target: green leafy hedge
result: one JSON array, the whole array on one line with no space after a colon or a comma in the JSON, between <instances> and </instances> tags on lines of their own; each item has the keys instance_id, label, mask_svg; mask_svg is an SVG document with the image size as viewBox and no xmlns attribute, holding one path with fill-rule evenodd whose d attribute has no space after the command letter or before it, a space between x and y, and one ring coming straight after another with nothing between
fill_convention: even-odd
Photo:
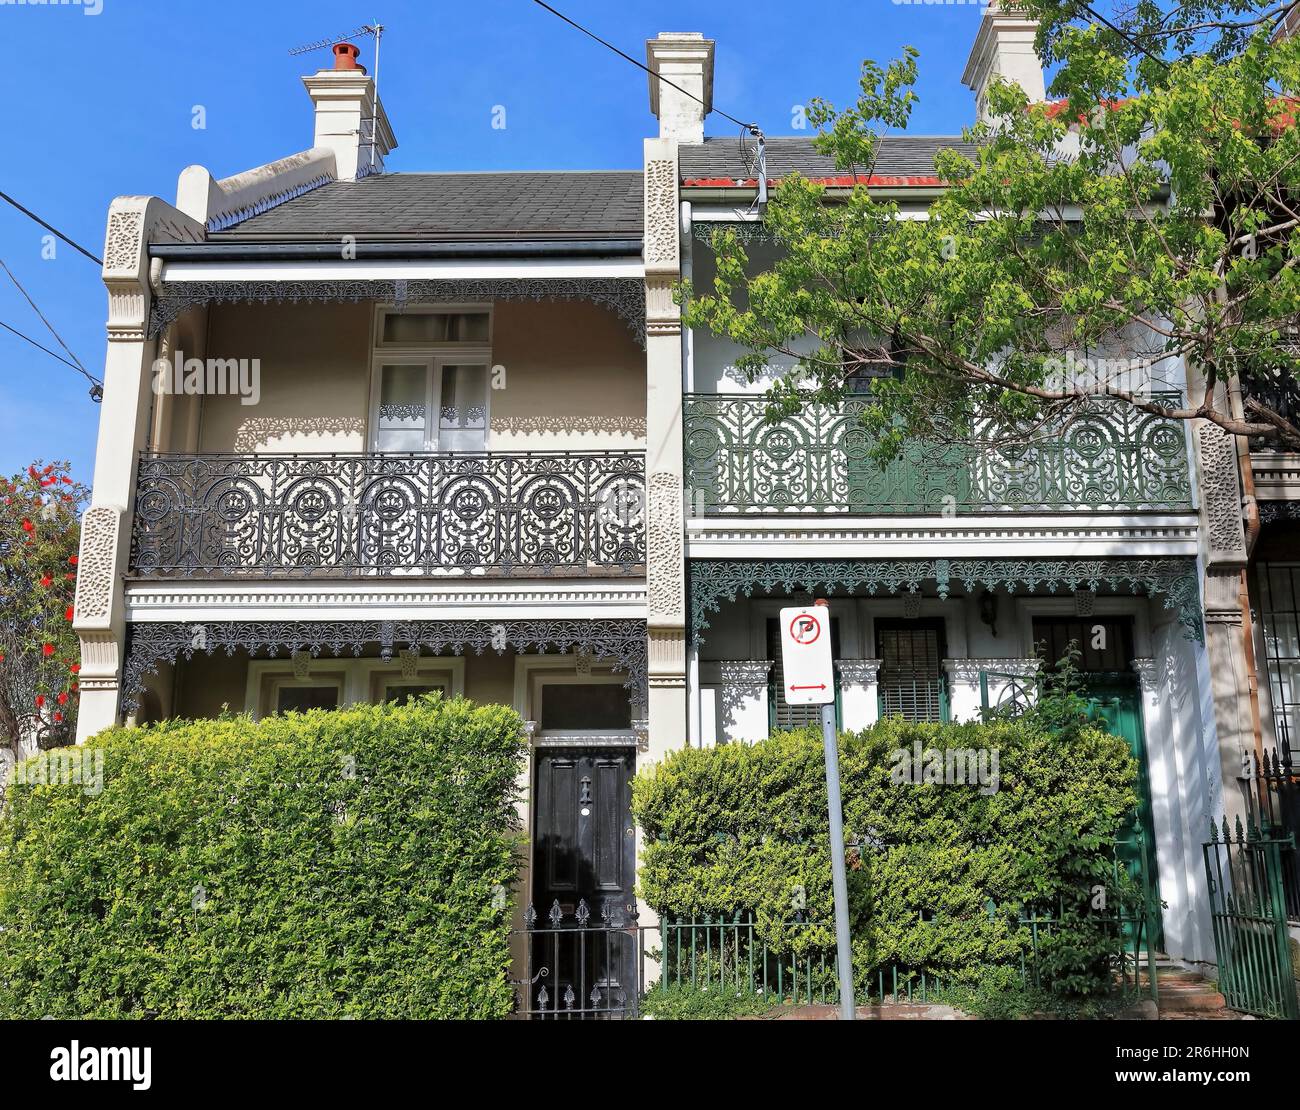
<instances>
[{"instance_id":1,"label":"green leafy hedge","mask_svg":"<svg viewBox=\"0 0 1300 1110\"><path fill-rule=\"evenodd\" d=\"M103 791L96 796L69 785L13 786L0 819L0 1017L326 1018L331 1017L449 1018L502 1016L509 1011L506 891L516 875L515 784L523 756L521 721L511 710L429 698L406 706L366 706L253 721L239 717L106 732L90 743L105 752Z\"/></svg>"},{"instance_id":2,"label":"green leafy hedge","mask_svg":"<svg viewBox=\"0 0 1300 1110\"><path fill-rule=\"evenodd\" d=\"M1094 886L1107 883L1112 908L1126 892L1115 889L1114 844L1132 819L1136 765L1124 741L1082 723L1057 734L1032 720L930 725L892 719L841 739L841 764L856 978L864 985L885 967L958 981L975 981L995 969L1019 968L1029 934L1016 920L1024 907L1064 909L1072 924L1043 939L1039 965L1051 980L1083 992L1106 976L1105 957L1117 949L1116 931L1088 918ZM833 921L826 815L825 774L820 734L802 731L777 734L762 743L682 750L637 777L633 805L647 842L640 878L642 896L660 912L679 917L755 914L763 941L781 951L799 954L834 943L827 929L781 927L793 918L818 923ZM965 785L895 783L891 775L895 750L925 748L997 749L1001 787L993 794Z\"/></svg>"}]
</instances>

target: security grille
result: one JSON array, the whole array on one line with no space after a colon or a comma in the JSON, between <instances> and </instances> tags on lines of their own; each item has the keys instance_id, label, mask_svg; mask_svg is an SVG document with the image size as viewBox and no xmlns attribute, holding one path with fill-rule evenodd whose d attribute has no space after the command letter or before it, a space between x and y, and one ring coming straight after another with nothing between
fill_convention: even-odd
<instances>
[{"instance_id":1,"label":"security grille","mask_svg":"<svg viewBox=\"0 0 1300 1110\"><path fill-rule=\"evenodd\" d=\"M877 651L882 663L878 686L881 716L901 716L910 721L940 722L946 717L946 698L941 664L944 650L942 621L902 621L898 622L877 622Z\"/></svg>"},{"instance_id":2,"label":"security grille","mask_svg":"<svg viewBox=\"0 0 1300 1110\"><path fill-rule=\"evenodd\" d=\"M1300 564L1260 563L1259 568L1259 606L1276 738L1284 758L1289 755L1292 763L1300 762Z\"/></svg>"}]
</instances>

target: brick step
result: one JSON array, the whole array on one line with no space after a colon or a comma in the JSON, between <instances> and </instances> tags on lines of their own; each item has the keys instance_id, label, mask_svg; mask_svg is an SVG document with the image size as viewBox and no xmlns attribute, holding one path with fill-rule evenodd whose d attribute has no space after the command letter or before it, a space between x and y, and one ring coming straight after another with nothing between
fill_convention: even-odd
<instances>
[{"instance_id":1,"label":"brick step","mask_svg":"<svg viewBox=\"0 0 1300 1110\"><path fill-rule=\"evenodd\" d=\"M1172 972L1167 976L1161 973L1157 975L1158 995L1158 1008L1161 1013L1211 1013L1223 1010L1226 1004L1224 996L1205 980L1197 976L1187 978Z\"/></svg>"}]
</instances>

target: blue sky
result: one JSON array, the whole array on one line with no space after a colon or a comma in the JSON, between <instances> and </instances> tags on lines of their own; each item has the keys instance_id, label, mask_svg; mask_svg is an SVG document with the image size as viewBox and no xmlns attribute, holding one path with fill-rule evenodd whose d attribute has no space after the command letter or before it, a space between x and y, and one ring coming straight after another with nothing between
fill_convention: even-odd
<instances>
[{"instance_id":1,"label":"blue sky","mask_svg":"<svg viewBox=\"0 0 1300 1110\"><path fill-rule=\"evenodd\" d=\"M220 178L306 148L312 139L312 106L297 78L328 62L328 52L291 58L289 48L378 20L386 25L380 91L400 144L387 163L390 170L637 168L644 136L653 133L645 75L527 0L474 0L464 3L399 0L272 2L268 0L102 0L102 13L92 16L77 7L0 6L0 39L8 56L0 71L6 150L0 188L97 254L102 251L106 206L118 194L153 194L174 201L177 174L197 162ZM862 58L887 62L909 44L921 50L920 102L910 131L919 134L958 133L973 117L972 96L959 82L981 9L967 4L896 4L891 0L788 4L769 0L690 2L671 0L555 0L554 6L640 59L646 39L664 30L701 31L717 41L716 106L739 118L756 120L770 135L791 133L792 107L819 95L840 104L852 99ZM78 478L91 478L99 413L81 376L0 330L0 473L11 473L36 458L70 460ZM53 259L42 258L44 231L7 205L0 205L0 254L88 369L103 375L105 296L97 267L61 242ZM16 289L0 273L0 319L51 347L56 346ZM732 134L732 125L714 115L708 133ZM496 105L506 108L506 128L490 126ZM192 127L195 105L205 108L206 128ZM372 43L362 39L363 63L372 64Z\"/></svg>"}]
</instances>

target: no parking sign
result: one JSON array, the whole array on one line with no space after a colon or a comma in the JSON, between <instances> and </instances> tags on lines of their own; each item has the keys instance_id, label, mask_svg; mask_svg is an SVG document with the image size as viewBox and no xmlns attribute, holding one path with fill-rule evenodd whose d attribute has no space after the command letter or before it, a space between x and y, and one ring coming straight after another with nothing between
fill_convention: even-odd
<instances>
[{"instance_id":1,"label":"no parking sign","mask_svg":"<svg viewBox=\"0 0 1300 1110\"><path fill-rule=\"evenodd\" d=\"M780 610L782 646L782 669L785 701L791 705L824 705L834 701L834 680L829 607L824 604L808 607L791 607Z\"/></svg>"}]
</instances>

